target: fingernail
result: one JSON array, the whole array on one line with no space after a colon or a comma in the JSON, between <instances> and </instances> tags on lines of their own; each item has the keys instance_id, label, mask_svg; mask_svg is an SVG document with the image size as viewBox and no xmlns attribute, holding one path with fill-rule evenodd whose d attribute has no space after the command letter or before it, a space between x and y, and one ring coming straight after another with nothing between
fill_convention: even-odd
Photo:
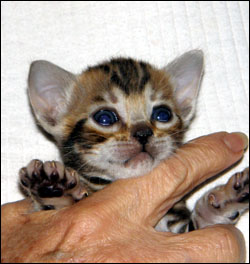
<instances>
[{"instance_id":1,"label":"fingernail","mask_svg":"<svg viewBox=\"0 0 250 264\"><path fill-rule=\"evenodd\" d=\"M227 134L224 138L224 143L234 152L238 152L244 150L246 150L248 146L248 138L244 133L238 132L232 132L234 133Z\"/></svg>"}]
</instances>

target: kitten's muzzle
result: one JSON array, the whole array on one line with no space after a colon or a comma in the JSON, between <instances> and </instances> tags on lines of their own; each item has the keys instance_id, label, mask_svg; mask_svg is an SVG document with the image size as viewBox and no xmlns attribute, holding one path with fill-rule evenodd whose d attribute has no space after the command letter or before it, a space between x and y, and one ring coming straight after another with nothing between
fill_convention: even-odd
<instances>
[{"instance_id":1,"label":"kitten's muzzle","mask_svg":"<svg viewBox=\"0 0 250 264\"><path fill-rule=\"evenodd\" d=\"M144 124L139 124L133 127L131 131L131 135L144 147L148 142L149 136L150 138L153 134L153 132L151 128L145 124L143 123Z\"/></svg>"}]
</instances>

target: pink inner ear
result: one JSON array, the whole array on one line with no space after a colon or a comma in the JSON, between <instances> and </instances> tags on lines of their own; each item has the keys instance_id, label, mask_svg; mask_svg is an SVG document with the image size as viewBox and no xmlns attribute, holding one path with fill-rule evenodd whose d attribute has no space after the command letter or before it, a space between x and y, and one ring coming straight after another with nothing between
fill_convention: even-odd
<instances>
[{"instance_id":1,"label":"pink inner ear","mask_svg":"<svg viewBox=\"0 0 250 264\"><path fill-rule=\"evenodd\" d=\"M31 103L38 120L43 120L49 124L49 125L57 123L61 116L66 112L67 108L67 102L66 93L70 93L69 89L70 90L74 81L74 75L51 63L46 61L37 61L31 64L29 78L29 94Z\"/></svg>"},{"instance_id":2,"label":"pink inner ear","mask_svg":"<svg viewBox=\"0 0 250 264\"><path fill-rule=\"evenodd\" d=\"M187 80L183 79L181 80L177 80L177 86L175 92L175 97L181 109L182 108L192 108L194 103L196 103L196 99L198 94L199 89L199 85L200 79L199 81L199 76L195 75L192 75L193 79L190 79L191 76L188 76ZM186 77L184 76L183 76L184 78Z\"/></svg>"},{"instance_id":3,"label":"pink inner ear","mask_svg":"<svg viewBox=\"0 0 250 264\"><path fill-rule=\"evenodd\" d=\"M201 51L194 50L186 53L176 59L165 67L166 72L170 77L173 83L174 89L175 98L178 105L181 111L183 120L188 124L194 115L197 96L199 91L200 83L201 78L203 70L203 55Z\"/></svg>"},{"instance_id":4,"label":"pink inner ear","mask_svg":"<svg viewBox=\"0 0 250 264\"><path fill-rule=\"evenodd\" d=\"M49 123L56 123L56 121L60 115L64 112L66 107L66 103L65 99L62 94L62 91L55 85L51 85L43 87L44 89L39 91L30 89L30 100L35 113L46 120L50 120Z\"/></svg>"}]
</instances>

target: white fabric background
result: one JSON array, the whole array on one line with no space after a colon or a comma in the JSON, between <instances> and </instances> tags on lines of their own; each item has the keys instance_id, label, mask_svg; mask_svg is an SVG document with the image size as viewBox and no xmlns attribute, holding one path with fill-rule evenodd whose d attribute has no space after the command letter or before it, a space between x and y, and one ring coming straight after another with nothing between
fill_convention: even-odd
<instances>
[{"instance_id":1,"label":"white fabric background","mask_svg":"<svg viewBox=\"0 0 250 264\"><path fill-rule=\"evenodd\" d=\"M33 158L38 158L43 160L60 159L58 152L53 143L47 140L40 132L35 125L28 103L26 91L26 83L29 64L35 59L45 59L53 62L68 70L76 73L82 71L87 65L91 65L113 56L124 55L146 60L158 66L163 66L172 59L186 51L196 48L202 49L205 54L205 73L199 98L197 115L187 136L186 140L217 131L241 131L249 135L249 1L231 1L201 2L197 1L135 2L120 1L114 2L74 2L36 1L32 2L12 1L6 2L2 1L2 8L2 102L1 161L2 165L1 192L2 203L10 202L23 198L17 189L18 170ZM231 172L224 175L192 196L188 205L192 207L196 199L207 189L219 183L225 183L232 173L249 165L248 151L243 160ZM245 214L238 226L244 234L248 246L249 242L249 214Z\"/></svg>"}]
</instances>

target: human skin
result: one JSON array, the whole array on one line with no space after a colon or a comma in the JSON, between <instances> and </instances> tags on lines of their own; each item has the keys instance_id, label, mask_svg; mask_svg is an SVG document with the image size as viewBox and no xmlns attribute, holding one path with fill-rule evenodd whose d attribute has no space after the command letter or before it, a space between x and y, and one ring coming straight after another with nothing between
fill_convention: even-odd
<instances>
[{"instance_id":1,"label":"human skin","mask_svg":"<svg viewBox=\"0 0 250 264\"><path fill-rule=\"evenodd\" d=\"M169 208L200 183L222 171L241 159L247 144L247 137L240 133L232 133L220 132L193 140L180 148L174 156L163 162L149 174L140 177L118 180L102 190L71 206L58 210L31 212L32 205L28 199L8 204L2 206L1 237L1 244L2 262L88 262L162 262L243 262L245 258L245 249L244 238L238 229L230 225L218 225L182 234L173 234L169 232L158 232L153 228Z\"/></svg>"}]
</instances>

